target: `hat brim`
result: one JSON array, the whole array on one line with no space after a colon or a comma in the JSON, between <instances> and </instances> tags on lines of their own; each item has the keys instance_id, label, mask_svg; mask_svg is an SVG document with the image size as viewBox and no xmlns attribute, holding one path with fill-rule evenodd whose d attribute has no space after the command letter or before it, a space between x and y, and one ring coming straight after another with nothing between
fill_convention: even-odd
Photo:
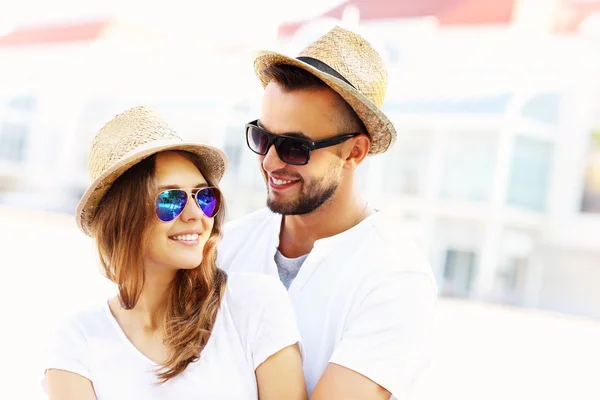
<instances>
[{"instance_id":1,"label":"hat brim","mask_svg":"<svg viewBox=\"0 0 600 400\"><path fill-rule=\"evenodd\" d=\"M228 160L224 152L214 147L195 143L169 139L154 141L139 147L131 153L126 155L113 165L107 169L96 179L91 184L84 194L79 202L75 213L77 225L87 236L93 236L91 223L101 200L116 180L129 169L146 158L163 151L178 150L189 152L200 157L203 165L202 173L208 177L219 183L226 171Z\"/></svg>"},{"instance_id":2,"label":"hat brim","mask_svg":"<svg viewBox=\"0 0 600 400\"><path fill-rule=\"evenodd\" d=\"M304 62L296 59L276 52L268 51L257 51L254 57L254 67L256 75L262 84L263 88L268 85L269 79L263 72L267 67L277 64L282 64L294 66L306 70L320 79L343 98L354 110L365 126L368 134L371 140L370 155L384 153L394 142L397 136L396 131L392 123L382 111L359 91L347 83Z\"/></svg>"}]
</instances>

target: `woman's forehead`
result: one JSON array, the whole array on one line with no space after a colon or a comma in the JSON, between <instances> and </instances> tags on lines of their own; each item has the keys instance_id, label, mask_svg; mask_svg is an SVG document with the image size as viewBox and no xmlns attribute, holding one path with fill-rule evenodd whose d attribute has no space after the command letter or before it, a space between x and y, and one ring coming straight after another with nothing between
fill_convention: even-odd
<instances>
[{"instance_id":1,"label":"woman's forehead","mask_svg":"<svg viewBox=\"0 0 600 400\"><path fill-rule=\"evenodd\" d=\"M205 178L194 162L178 152L165 152L157 154L155 166L155 177L159 185L171 185L183 187L194 187L208 183Z\"/></svg>"}]
</instances>

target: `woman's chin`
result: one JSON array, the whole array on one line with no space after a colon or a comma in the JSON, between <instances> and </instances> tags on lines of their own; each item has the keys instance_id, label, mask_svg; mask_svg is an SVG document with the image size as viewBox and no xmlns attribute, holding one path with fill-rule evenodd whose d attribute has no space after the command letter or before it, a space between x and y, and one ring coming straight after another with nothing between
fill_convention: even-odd
<instances>
[{"instance_id":1,"label":"woman's chin","mask_svg":"<svg viewBox=\"0 0 600 400\"><path fill-rule=\"evenodd\" d=\"M181 260L181 262L177 264L179 265L179 269L188 270L194 269L200 266L200 265L202 261L202 257L197 257L199 258L191 259Z\"/></svg>"}]
</instances>

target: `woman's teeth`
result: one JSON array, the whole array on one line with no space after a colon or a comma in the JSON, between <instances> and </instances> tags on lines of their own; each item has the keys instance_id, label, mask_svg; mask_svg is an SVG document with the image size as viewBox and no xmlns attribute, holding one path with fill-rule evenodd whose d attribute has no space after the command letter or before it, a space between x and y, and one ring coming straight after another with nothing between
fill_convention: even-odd
<instances>
[{"instance_id":1,"label":"woman's teeth","mask_svg":"<svg viewBox=\"0 0 600 400\"><path fill-rule=\"evenodd\" d=\"M179 235L170 237L171 239L181 241L193 241L198 240L199 236L196 232L195 234L193 234Z\"/></svg>"}]
</instances>

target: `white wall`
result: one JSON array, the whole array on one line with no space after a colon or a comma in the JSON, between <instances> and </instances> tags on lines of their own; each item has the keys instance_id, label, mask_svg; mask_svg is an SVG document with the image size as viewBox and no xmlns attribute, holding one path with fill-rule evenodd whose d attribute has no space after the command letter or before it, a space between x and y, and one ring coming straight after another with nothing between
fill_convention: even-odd
<instances>
[{"instance_id":1,"label":"white wall","mask_svg":"<svg viewBox=\"0 0 600 400\"><path fill-rule=\"evenodd\" d=\"M537 306L543 308L569 313L585 315L600 318L600 248L594 251L578 250L554 247L540 247L536 253L534 263L541 266L540 282Z\"/></svg>"}]
</instances>

